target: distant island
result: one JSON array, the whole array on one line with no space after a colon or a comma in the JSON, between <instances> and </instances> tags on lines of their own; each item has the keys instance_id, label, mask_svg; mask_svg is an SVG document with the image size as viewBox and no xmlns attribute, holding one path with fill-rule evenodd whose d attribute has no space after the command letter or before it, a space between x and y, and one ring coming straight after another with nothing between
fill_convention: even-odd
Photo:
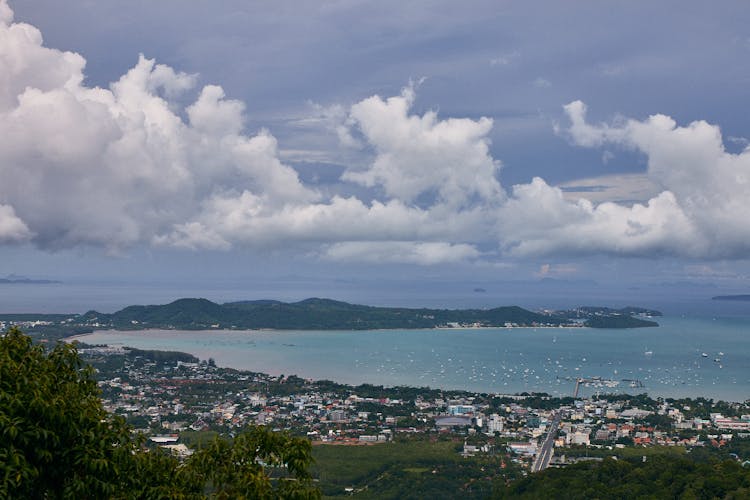
<instances>
[{"instance_id":1,"label":"distant island","mask_svg":"<svg viewBox=\"0 0 750 500\"><path fill-rule=\"evenodd\" d=\"M100 328L131 329L160 328L179 329L254 329L347 330L486 327L537 327L588 326L596 328L632 328L658 326L656 322L645 319L642 316L660 316L660 312L641 308L612 309L601 307L583 307L567 311L533 312L517 306L507 306L488 309L443 309L383 307L368 306L321 298L312 298L292 303L269 300L245 301L218 304L205 299L185 298L164 305L130 306L111 314L90 311L76 318L75 324Z\"/></svg>"},{"instance_id":2,"label":"distant island","mask_svg":"<svg viewBox=\"0 0 750 500\"><path fill-rule=\"evenodd\" d=\"M136 330L151 329L199 330L220 329L340 330L467 328L514 327L566 327L625 328L655 327L659 324L649 318L662 315L659 311L635 307L616 309L587 306L569 310L533 312L517 306L506 306L487 309L445 309L378 307L354 304L323 298L313 298L291 303L272 300L238 301L220 304L201 298L183 298L165 305L132 305L111 314L92 311L77 315L53 314L0 314L0 330L16 323L31 334L38 333L43 338L51 340L70 335L90 332L96 329Z\"/></svg>"},{"instance_id":3,"label":"distant island","mask_svg":"<svg viewBox=\"0 0 750 500\"><path fill-rule=\"evenodd\" d=\"M59 284L62 282L55 280L37 279L21 278L0 278L0 284Z\"/></svg>"},{"instance_id":4,"label":"distant island","mask_svg":"<svg viewBox=\"0 0 750 500\"><path fill-rule=\"evenodd\" d=\"M750 301L750 294L739 294L737 295L721 295L712 297L712 300L729 301Z\"/></svg>"}]
</instances>

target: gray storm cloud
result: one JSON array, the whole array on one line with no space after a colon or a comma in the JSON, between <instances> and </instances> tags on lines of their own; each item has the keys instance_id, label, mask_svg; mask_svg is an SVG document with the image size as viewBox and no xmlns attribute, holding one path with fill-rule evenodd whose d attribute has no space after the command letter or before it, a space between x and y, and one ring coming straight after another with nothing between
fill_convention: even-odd
<instances>
[{"instance_id":1,"label":"gray storm cloud","mask_svg":"<svg viewBox=\"0 0 750 500\"><path fill-rule=\"evenodd\" d=\"M136 65L105 89L84 84L84 57L44 46L39 29L15 21L6 0L0 0L0 244L29 242L45 250L91 245L113 252L144 244L200 249L302 247L330 260L428 264L554 253L639 255L668 254L708 258L747 255L750 224L744 216L750 193L750 153L730 154L724 151L719 128L700 121L680 128L670 118L658 115L643 121L593 125L586 122L584 104L577 101L564 107L572 123L567 133L577 145L588 147L611 145L640 150L648 156L648 175L663 191L642 205L565 199L562 191L540 179L505 190L499 182L500 162L490 155L491 119L445 118L432 111L421 115L411 113L415 90L410 86L392 98L369 97L342 111L335 130L346 146L364 143L365 167L347 170L340 180L354 192L370 189L369 202L353 194L329 196L302 181L294 169L280 160L277 140L267 129L250 136L244 129L246 105L225 96L222 88L211 84L199 89L193 103L181 108L179 97L195 93L195 78L141 56Z\"/></svg>"}]
</instances>

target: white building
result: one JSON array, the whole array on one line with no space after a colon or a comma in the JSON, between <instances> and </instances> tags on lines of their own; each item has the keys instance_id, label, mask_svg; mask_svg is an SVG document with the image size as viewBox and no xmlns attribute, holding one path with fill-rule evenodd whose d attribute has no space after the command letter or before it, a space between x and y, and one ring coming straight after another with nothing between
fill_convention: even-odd
<instances>
[{"instance_id":1,"label":"white building","mask_svg":"<svg viewBox=\"0 0 750 500\"><path fill-rule=\"evenodd\" d=\"M502 432L504 427L504 418L496 414L492 414L489 418L487 425L487 430L489 433Z\"/></svg>"}]
</instances>

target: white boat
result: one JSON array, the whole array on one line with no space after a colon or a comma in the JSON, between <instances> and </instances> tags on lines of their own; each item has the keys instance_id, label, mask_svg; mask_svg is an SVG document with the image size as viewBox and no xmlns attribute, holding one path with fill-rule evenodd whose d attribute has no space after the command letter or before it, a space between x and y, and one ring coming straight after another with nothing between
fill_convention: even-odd
<instances>
[{"instance_id":1,"label":"white boat","mask_svg":"<svg viewBox=\"0 0 750 500\"><path fill-rule=\"evenodd\" d=\"M700 354L702 355L700 356L704 357L708 357L708 354L704 352Z\"/></svg>"}]
</instances>

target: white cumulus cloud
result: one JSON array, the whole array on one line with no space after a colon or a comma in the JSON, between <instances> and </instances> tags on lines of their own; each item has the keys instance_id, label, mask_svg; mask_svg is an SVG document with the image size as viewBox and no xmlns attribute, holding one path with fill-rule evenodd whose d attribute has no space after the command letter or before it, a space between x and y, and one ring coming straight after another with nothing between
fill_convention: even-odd
<instances>
[{"instance_id":1,"label":"white cumulus cloud","mask_svg":"<svg viewBox=\"0 0 750 500\"><path fill-rule=\"evenodd\" d=\"M93 245L114 252L138 245L163 245L192 249L267 248L299 248L327 259L382 263L401 262L424 265L493 259L500 255L584 254L669 255L714 258L746 256L750 248L750 223L746 217L750 192L750 149L736 155L725 152L719 127L700 121L680 127L668 116L656 115L642 121L619 119L610 124L589 124L584 103L577 101L564 107L572 123L566 132L576 144L586 147L623 147L641 151L648 159L646 198L639 203L614 202L603 196L574 200L540 178L505 190L499 180L501 162L490 155L491 118L442 118L435 112L414 113L415 90L412 85L392 97L370 96L352 105L318 109L317 121L339 138L348 154L357 149L364 159L345 170L337 194L326 194L304 183L293 168L281 161L278 141L266 128L249 134L245 103L227 97L222 88L211 84L196 90L196 78L141 56L134 66L105 89L85 85L83 56L46 47L38 29L15 21L6 0L0 0L0 244L30 242L45 250Z\"/></svg>"},{"instance_id":2,"label":"white cumulus cloud","mask_svg":"<svg viewBox=\"0 0 750 500\"><path fill-rule=\"evenodd\" d=\"M41 33L31 25L8 22L11 16L4 13L0 31L0 117L0 202L12 208L16 217L28 227L31 240L40 247L52 249L91 244L115 250L156 239L171 232L176 225L191 223L207 200L253 192L267 207L280 207L290 200L305 204L319 195L301 184L295 171L279 161L276 139L264 130L253 136L243 134L244 103L226 98L220 86L205 86L194 103L184 109L188 121L182 120L180 107L171 99L193 87L195 78L141 56L135 66L108 88L94 88L83 85L85 60L79 55L44 47ZM217 240L211 246L228 246ZM9 10L3 2L3 13Z\"/></svg>"},{"instance_id":3,"label":"white cumulus cloud","mask_svg":"<svg viewBox=\"0 0 750 500\"><path fill-rule=\"evenodd\" d=\"M414 202L420 195L429 194L436 195L439 201L455 207L465 206L474 195L486 200L495 200L504 194L495 176L500 164L490 156L488 134L492 127L493 121L487 117L477 120L452 118L440 120L435 112L430 111L421 116L409 113L415 97L415 90L411 86L405 88L400 95L384 99L378 96L368 98L352 106L350 115L370 145L375 148L376 156L371 166L363 171L347 171L342 178L370 187L381 186L387 195L408 202Z\"/></svg>"},{"instance_id":4,"label":"white cumulus cloud","mask_svg":"<svg viewBox=\"0 0 750 500\"><path fill-rule=\"evenodd\" d=\"M602 203L595 205L584 198L574 202L567 201L559 188L549 186L541 178L536 178L529 184L513 186L513 195L501 212L501 225L504 230L504 246L507 252L519 255L560 253L579 254L603 253L625 255L639 255L681 253L698 253L698 249L693 248L695 237L691 223L682 212L671 193L665 192L652 199L646 204L635 204L630 207L614 203Z\"/></svg>"},{"instance_id":5,"label":"white cumulus cloud","mask_svg":"<svg viewBox=\"0 0 750 500\"><path fill-rule=\"evenodd\" d=\"M746 216L750 201L750 151L745 150L737 154L728 153L724 147L720 128L704 121L696 121L681 127L670 117L656 114L642 121L620 119L616 123L592 125L586 121L586 106L579 101L564 106L572 124L568 132L576 144L589 147L613 144L637 150L645 154L648 160L647 176L663 189L663 193L649 203L671 196L670 219L675 226L690 223L690 245L684 249L676 239L672 247L673 253L712 257L743 257L750 251L750 220Z\"/></svg>"},{"instance_id":6,"label":"white cumulus cloud","mask_svg":"<svg viewBox=\"0 0 750 500\"><path fill-rule=\"evenodd\" d=\"M400 241L382 242L350 242L336 243L328 247L325 251L324 256L329 259L339 261L350 261L376 263L407 263L421 265L432 265L459 262L478 258L481 254L474 246L466 244L453 244L442 242L404 242Z\"/></svg>"},{"instance_id":7,"label":"white cumulus cloud","mask_svg":"<svg viewBox=\"0 0 750 500\"><path fill-rule=\"evenodd\" d=\"M17 217L12 207L4 205L0 205L0 243L17 243L27 241L31 236L31 232L24 222Z\"/></svg>"}]
</instances>

